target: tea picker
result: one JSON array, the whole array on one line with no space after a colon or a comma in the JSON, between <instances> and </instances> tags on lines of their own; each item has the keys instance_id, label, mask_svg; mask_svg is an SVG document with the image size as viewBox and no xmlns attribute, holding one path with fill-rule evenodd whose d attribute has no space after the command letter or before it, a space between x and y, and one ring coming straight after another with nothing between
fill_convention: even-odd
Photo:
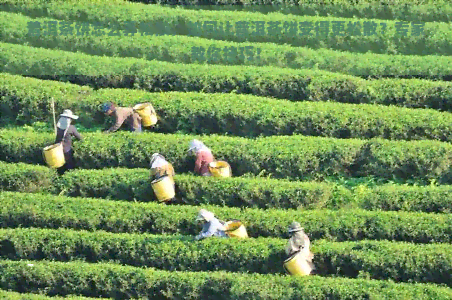
<instances>
[{"instance_id":1,"label":"tea picker","mask_svg":"<svg viewBox=\"0 0 452 300\"><path fill-rule=\"evenodd\" d=\"M72 137L82 141L82 137L75 127L75 126L71 124L73 120L77 120L78 116L74 115L71 110L67 109L61 114L56 127L56 133L55 144L44 148L44 158L49 166L57 169L59 174L62 175L68 170L75 168L74 155L72 148Z\"/></svg>"},{"instance_id":2,"label":"tea picker","mask_svg":"<svg viewBox=\"0 0 452 300\"><path fill-rule=\"evenodd\" d=\"M188 152L194 154L196 157L194 172L199 175L203 176L226 177L231 177L231 169L228 163L223 161L217 161L216 162L211 150L202 142L195 139L190 142Z\"/></svg>"},{"instance_id":3,"label":"tea picker","mask_svg":"<svg viewBox=\"0 0 452 300\"><path fill-rule=\"evenodd\" d=\"M110 133L115 132L120 129L123 124L125 124L128 126L128 130L134 132L142 132L142 126L141 122L142 120L138 113L134 111L134 109L130 107L117 107L114 103L110 102L104 104L102 108L103 113L108 116L114 116L115 120L115 124L108 129L103 132L106 133Z\"/></svg>"},{"instance_id":4,"label":"tea picker","mask_svg":"<svg viewBox=\"0 0 452 300\"><path fill-rule=\"evenodd\" d=\"M196 221L203 222L203 227L201 233L196 236L194 240L199 240L210 237L221 237L225 238L228 237L223 229L224 223L217 219L213 213L204 209L201 209L198 214Z\"/></svg>"},{"instance_id":5,"label":"tea picker","mask_svg":"<svg viewBox=\"0 0 452 300\"><path fill-rule=\"evenodd\" d=\"M158 153L154 153L151 158L151 171L150 173L152 182L151 184L155 194L157 198L160 202L169 202L174 200L175 194L175 184L173 178L175 174L173 166L167 161L164 156Z\"/></svg>"},{"instance_id":6,"label":"tea picker","mask_svg":"<svg viewBox=\"0 0 452 300\"><path fill-rule=\"evenodd\" d=\"M196 159L194 171L197 174L203 176L211 176L211 174L208 167L209 163L214 162L215 159L211 151L208 147L203 144L205 143L195 139L190 142L188 152L196 156Z\"/></svg>"},{"instance_id":7,"label":"tea picker","mask_svg":"<svg viewBox=\"0 0 452 300\"><path fill-rule=\"evenodd\" d=\"M298 222L294 222L289 226L288 230L291 237L288 242L286 249L286 253L288 257L284 262L284 268L292 275L298 276L309 275L314 268L314 266L312 263L313 255L309 248L310 248L310 242L309 237L305 234L303 229Z\"/></svg>"},{"instance_id":8,"label":"tea picker","mask_svg":"<svg viewBox=\"0 0 452 300\"><path fill-rule=\"evenodd\" d=\"M196 220L203 222L203 228L200 234L195 237L195 240L200 240L209 237L220 237L225 238L229 237L234 238L249 238L245 227L239 220L235 220L228 222L223 222L216 218L213 212L208 211L204 209L201 209L198 214Z\"/></svg>"}]
</instances>

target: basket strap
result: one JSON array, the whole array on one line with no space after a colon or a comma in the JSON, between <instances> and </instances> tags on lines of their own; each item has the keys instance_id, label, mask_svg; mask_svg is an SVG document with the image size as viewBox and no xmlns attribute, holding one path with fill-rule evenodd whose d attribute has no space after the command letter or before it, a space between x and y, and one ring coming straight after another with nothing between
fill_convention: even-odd
<instances>
[{"instance_id":1,"label":"basket strap","mask_svg":"<svg viewBox=\"0 0 452 300\"><path fill-rule=\"evenodd\" d=\"M62 139L62 141L63 141L69 129L69 127L72 125L69 125L64 132Z\"/></svg>"},{"instance_id":2,"label":"basket strap","mask_svg":"<svg viewBox=\"0 0 452 300\"><path fill-rule=\"evenodd\" d=\"M62 137L61 141L57 143L62 143L68 131L70 126L68 126L65 130Z\"/></svg>"},{"instance_id":3,"label":"basket strap","mask_svg":"<svg viewBox=\"0 0 452 300\"><path fill-rule=\"evenodd\" d=\"M289 275L290 273L287 269L283 263L283 267L285 271L286 271Z\"/></svg>"}]
</instances>

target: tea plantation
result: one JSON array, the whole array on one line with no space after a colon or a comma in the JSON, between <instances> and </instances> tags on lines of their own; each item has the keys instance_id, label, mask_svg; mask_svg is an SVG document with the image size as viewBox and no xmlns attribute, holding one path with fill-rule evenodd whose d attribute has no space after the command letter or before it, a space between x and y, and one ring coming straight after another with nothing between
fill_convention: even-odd
<instances>
[{"instance_id":1,"label":"tea plantation","mask_svg":"<svg viewBox=\"0 0 452 300\"><path fill-rule=\"evenodd\" d=\"M248 299L452 299L452 3L444 0L322 0L277 1L269 0L140 0L1 0L0 11L0 299ZM73 144L78 167L60 176L45 164L41 150L55 141L52 100L57 116L66 108L80 116L75 125L84 138ZM101 104L111 101L126 107L151 101L159 117L159 123L140 134L122 131L107 135L100 133L113 121L100 112ZM290 276L283 267L289 224L297 220L309 235L316 269L311 276ZM247 229L250 239L193 239L202 229L194 220L201 207L213 212L221 220L241 219ZM152 154L156 152L163 154L176 170L176 204L161 204L152 190L149 168ZM227 161L232 167L233 178L200 177L193 173L194 159L187 151L190 140L200 139L211 149L216 159Z\"/></svg>"}]
</instances>

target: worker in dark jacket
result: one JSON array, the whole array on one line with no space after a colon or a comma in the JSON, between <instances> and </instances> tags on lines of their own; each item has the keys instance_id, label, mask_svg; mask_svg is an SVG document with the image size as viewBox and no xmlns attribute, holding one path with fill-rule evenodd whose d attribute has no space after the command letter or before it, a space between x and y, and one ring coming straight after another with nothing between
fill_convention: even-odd
<instances>
[{"instance_id":1,"label":"worker in dark jacket","mask_svg":"<svg viewBox=\"0 0 452 300\"><path fill-rule=\"evenodd\" d=\"M113 103L105 103L102 110L107 116L113 115L115 118L115 124L104 133L108 133L115 132L125 123L128 127L130 131L135 132L142 132L141 123L141 119L139 115L132 108L128 107L118 107Z\"/></svg>"},{"instance_id":2,"label":"worker in dark jacket","mask_svg":"<svg viewBox=\"0 0 452 300\"><path fill-rule=\"evenodd\" d=\"M78 116L74 115L71 110L67 109L60 115L60 118L57 124L57 132L56 136L55 143L62 143L65 160L65 164L57 170L60 175L64 174L68 170L75 168L74 154L72 148L72 137L74 137L78 140L82 140L82 137L77 130L74 125L71 124L72 121L78 119Z\"/></svg>"},{"instance_id":3,"label":"worker in dark jacket","mask_svg":"<svg viewBox=\"0 0 452 300\"><path fill-rule=\"evenodd\" d=\"M211 174L208 167L209 163L216 161L210 149L204 145L201 141L195 139L190 142L190 146L188 151L193 154L196 155L196 160L195 165L194 172L202 176L211 176Z\"/></svg>"},{"instance_id":4,"label":"worker in dark jacket","mask_svg":"<svg viewBox=\"0 0 452 300\"><path fill-rule=\"evenodd\" d=\"M310 241L309 237L305 234L303 229L298 222L294 222L289 226L288 230L291 237L286 248L286 253L288 258L297 253L301 253L309 264L313 267L312 264L313 255L310 249Z\"/></svg>"},{"instance_id":5,"label":"worker in dark jacket","mask_svg":"<svg viewBox=\"0 0 452 300\"><path fill-rule=\"evenodd\" d=\"M201 209L198 215L196 220L204 222L202 232L196 236L194 239L199 240L210 237L223 237L228 238L228 236L224 230L224 223L216 218L213 213L204 209Z\"/></svg>"}]
</instances>

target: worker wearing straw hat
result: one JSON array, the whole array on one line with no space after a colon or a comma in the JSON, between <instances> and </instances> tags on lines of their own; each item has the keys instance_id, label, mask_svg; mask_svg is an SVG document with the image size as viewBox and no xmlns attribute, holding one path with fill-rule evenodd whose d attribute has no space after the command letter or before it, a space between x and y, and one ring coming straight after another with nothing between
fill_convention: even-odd
<instances>
[{"instance_id":1,"label":"worker wearing straw hat","mask_svg":"<svg viewBox=\"0 0 452 300\"><path fill-rule=\"evenodd\" d=\"M305 234L304 230L298 222L294 222L289 226L288 231L291 237L286 248L286 253L289 258L296 253L301 252L305 257L308 262L312 262L313 256L312 252L310 250L310 241L309 237Z\"/></svg>"},{"instance_id":2,"label":"worker wearing straw hat","mask_svg":"<svg viewBox=\"0 0 452 300\"><path fill-rule=\"evenodd\" d=\"M158 179L162 177L167 176L174 177L175 174L173 166L166 160L164 156L158 153L154 153L151 157L151 176L154 176L154 179Z\"/></svg>"},{"instance_id":3,"label":"worker wearing straw hat","mask_svg":"<svg viewBox=\"0 0 452 300\"><path fill-rule=\"evenodd\" d=\"M199 234L194 238L197 240L203 239L209 237L228 237L224 230L223 231L224 222L222 222L215 217L213 213L204 209L201 209L198 214L198 215L196 219L198 221L202 221L203 223L203 228L200 234Z\"/></svg>"},{"instance_id":4,"label":"worker wearing straw hat","mask_svg":"<svg viewBox=\"0 0 452 300\"><path fill-rule=\"evenodd\" d=\"M215 160L213 155L211 151L208 147L203 144L205 143L195 139L190 142L190 145L188 151L189 153L193 153L196 157L194 172L202 176L211 176L209 169L209 163L214 162Z\"/></svg>"},{"instance_id":5,"label":"worker wearing straw hat","mask_svg":"<svg viewBox=\"0 0 452 300\"><path fill-rule=\"evenodd\" d=\"M141 119L139 115L130 107L117 107L114 103L110 102L103 105L102 110L107 116L115 116L115 124L107 130L103 132L110 133L115 132L121 128L124 123L128 126L130 131L135 132L141 132L142 130L141 123Z\"/></svg>"},{"instance_id":6,"label":"worker wearing straw hat","mask_svg":"<svg viewBox=\"0 0 452 300\"><path fill-rule=\"evenodd\" d=\"M73 155L72 144L72 137L74 137L78 140L82 140L82 137L75 127L75 126L71 124L73 120L77 120L78 116L74 115L71 110L67 109L66 108L60 116L59 120L57 124L57 132L56 136L55 143L62 143L65 160L65 165L64 165L58 169L58 173L61 175L65 173L68 170L75 168L75 163Z\"/></svg>"}]
</instances>

